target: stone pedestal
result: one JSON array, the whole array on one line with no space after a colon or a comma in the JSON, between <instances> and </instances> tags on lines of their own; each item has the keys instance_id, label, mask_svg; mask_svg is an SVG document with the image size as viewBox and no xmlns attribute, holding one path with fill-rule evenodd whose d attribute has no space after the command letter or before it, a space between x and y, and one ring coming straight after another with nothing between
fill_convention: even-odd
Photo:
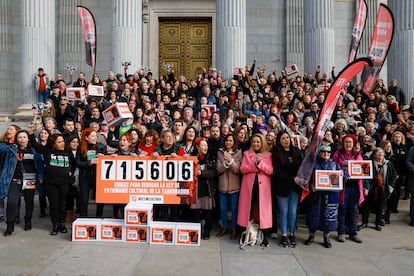
<instances>
[{"instance_id":1,"label":"stone pedestal","mask_svg":"<svg viewBox=\"0 0 414 276\"><path fill-rule=\"evenodd\" d=\"M222 71L223 78L231 78L233 74L233 69L236 67L244 67L246 64L246 0L217 0L216 5L216 11L217 15L216 22L216 65L217 69Z\"/></svg>"}]
</instances>

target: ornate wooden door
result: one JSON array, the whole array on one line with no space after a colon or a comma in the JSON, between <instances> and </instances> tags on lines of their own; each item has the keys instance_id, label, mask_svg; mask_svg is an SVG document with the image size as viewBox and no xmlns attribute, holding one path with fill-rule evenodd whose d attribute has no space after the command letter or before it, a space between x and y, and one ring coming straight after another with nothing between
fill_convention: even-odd
<instances>
[{"instance_id":1,"label":"ornate wooden door","mask_svg":"<svg viewBox=\"0 0 414 276\"><path fill-rule=\"evenodd\" d=\"M159 23L160 28L159 45L159 69L160 75L166 75L166 64L173 65L176 77L183 75L190 79L201 73L203 68L207 69L211 66L212 60L212 27L211 18L201 19L172 19L162 18Z\"/></svg>"}]
</instances>

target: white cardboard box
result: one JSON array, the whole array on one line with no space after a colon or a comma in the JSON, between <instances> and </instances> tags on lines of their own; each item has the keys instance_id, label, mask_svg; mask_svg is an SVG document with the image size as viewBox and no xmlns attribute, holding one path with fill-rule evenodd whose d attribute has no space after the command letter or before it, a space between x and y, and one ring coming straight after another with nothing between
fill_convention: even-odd
<instances>
[{"instance_id":1,"label":"white cardboard box","mask_svg":"<svg viewBox=\"0 0 414 276\"><path fill-rule=\"evenodd\" d=\"M201 227L200 223L178 223L176 224L175 233L175 245L194 246L200 246L201 232Z\"/></svg>"},{"instance_id":2,"label":"white cardboard box","mask_svg":"<svg viewBox=\"0 0 414 276\"><path fill-rule=\"evenodd\" d=\"M124 241L125 239L125 228L124 223L122 219L103 219L100 225L100 240L103 241Z\"/></svg>"},{"instance_id":3,"label":"white cardboard box","mask_svg":"<svg viewBox=\"0 0 414 276\"><path fill-rule=\"evenodd\" d=\"M89 85L88 88L88 95L90 96L103 97L104 95L104 91L103 86L93 85Z\"/></svg>"},{"instance_id":4,"label":"white cardboard box","mask_svg":"<svg viewBox=\"0 0 414 276\"><path fill-rule=\"evenodd\" d=\"M102 221L102 219L85 218L77 218L72 224L72 241L96 241L100 239L100 225Z\"/></svg>"},{"instance_id":5,"label":"white cardboard box","mask_svg":"<svg viewBox=\"0 0 414 276\"><path fill-rule=\"evenodd\" d=\"M80 100L84 100L85 98L85 89L82 87L68 87L66 90L66 95L68 100L71 101Z\"/></svg>"},{"instance_id":6,"label":"white cardboard box","mask_svg":"<svg viewBox=\"0 0 414 276\"><path fill-rule=\"evenodd\" d=\"M123 102L122 102L111 105L110 107L106 109L102 112L103 116L107 123L109 127L114 126L120 125L121 123L125 121L133 118L133 114L130 111L127 103Z\"/></svg>"},{"instance_id":7,"label":"white cardboard box","mask_svg":"<svg viewBox=\"0 0 414 276\"><path fill-rule=\"evenodd\" d=\"M126 226L125 229L125 242L130 243L149 243L150 233L150 227L148 226Z\"/></svg>"},{"instance_id":8,"label":"white cardboard box","mask_svg":"<svg viewBox=\"0 0 414 276\"><path fill-rule=\"evenodd\" d=\"M148 225L152 222L153 216L153 205L151 204L135 203L129 203L125 208L124 213L124 217L125 225Z\"/></svg>"},{"instance_id":9,"label":"white cardboard box","mask_svg":"<svg viewBox=\"0 0 414 276\"><path fill-rule=\"evenodd\" d=\"M176 223L172 222L152 222L150 226L150 234L151 232L150 240L150 244L155 244L174 245L175 243L174 235L175 227Z\"/></svg>"}]
</instances>

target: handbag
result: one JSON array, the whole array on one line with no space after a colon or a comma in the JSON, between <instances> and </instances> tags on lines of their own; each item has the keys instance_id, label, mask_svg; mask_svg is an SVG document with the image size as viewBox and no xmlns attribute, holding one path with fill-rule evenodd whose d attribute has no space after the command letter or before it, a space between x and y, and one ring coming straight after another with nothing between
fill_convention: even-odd
<instances>
[{"instance_id":1,"label":"handbag","mask_svg":"<svg viewBox=\"0 0 414 276\"><path fill-rule=\"evenodd\" d=\"M27 173L23 172L22 183L22 188L23 190L28 189L36 189L36 173Z\"/></svg>"},{"instance_id":2,"label":"handbag","mask_svg":"<svg viewBox=\"0 0 414 276\"><path fill-rule=\"evenodd\" d=\"M29 173L25 172L23 165L23 163L21 163L22 175L22 190L29 189L36 189L37 177L36 173Z\"/></svg>"}]
</instances>

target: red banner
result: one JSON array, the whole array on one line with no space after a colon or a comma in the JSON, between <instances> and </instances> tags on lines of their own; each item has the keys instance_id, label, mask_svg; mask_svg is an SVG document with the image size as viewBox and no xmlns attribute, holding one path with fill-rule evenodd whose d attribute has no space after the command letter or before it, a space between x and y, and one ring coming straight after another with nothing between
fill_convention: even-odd
<instances>
[{"instance_id":1,"label":"red banner","mask_svg":"<svg viewBox=\"0 0 414 276\"><path fill-rule=\"evenodd\" d=\"M373 90L375 86L377 79L387 55L393 38L394 26L394 20L393 15L391 11L386 5L380 4L372 37L370 47L368 53L368 57L372 60L373 64L372 67L368 67L364 68L361 78L361 82L363 86L364 93L368 96Z\"/></svg>"},{"instance_id":2,"label":"red banner","mask_svg":"<svg viewBox=\"0 0 414 276\"><path fill-rule=\"evenodd\" d=\"M314 134L305 155L297 174L295 178L295 182L304 189L307 190L314 166L317 154L317 150L324 136L336 105L341 91L349 81L353 79L365 66L372 66L372 62L367 58L359 58L346 66L340 73L331 86L321 111L316 125Z\"/></svg>"},{"instance_id":3,"label":"red banner","mask_svg":"<svg viewBox=\"0 0 414 276\"><path fill-rule=\"evenodd\" d=\"M360 42L365 26L367 15L367 5L365 1L366 0L360 0L359 6L355 16L354 25L353 29L352 30L352 38L350 48L350 52L348 62L349 63L355 60L358 47L359 47Z\"/></svg>"},{"instance_id":4,"label":"red banner","mask_svg":"<svg viewBox=\"0 0 414 276\"><path fill-rule=\"evenodd\" d=\"M91 12L85 7L81 6L77 6L78 13L80 17L82 26L84 39L85 43L86 53L86 63L91 66L95 73L96 57L96 30L95 21L93 16Z\"/></svg>"}]
</instances>

